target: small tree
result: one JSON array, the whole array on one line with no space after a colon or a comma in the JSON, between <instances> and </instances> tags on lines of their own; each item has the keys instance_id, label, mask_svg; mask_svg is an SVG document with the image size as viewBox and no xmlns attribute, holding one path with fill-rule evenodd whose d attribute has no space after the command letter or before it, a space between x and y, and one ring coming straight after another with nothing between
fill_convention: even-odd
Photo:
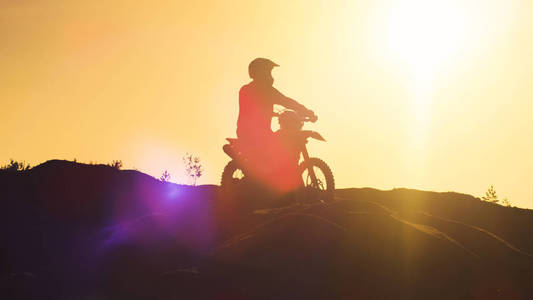
<instances>
[{"instance_id":1,"label":"small tree","mask_svg":"<svg viewBox=\"0 0 533 300\"><path fill-rule=\"evenodd\" d=\"M482 198L483 201L485 201L493 203L498 203L499 201L495 189L493 185L491 185L484 196Z\"/></svg>"},{"instance_id":2,"label":"small tree","mask_svg":"<svg viewBox=\"0 0 533 300\"><path fill-rule=\"evenodd\" d=\"M162 182L169 182L169 181L171 177L170 173L166 170L162 173L162 174L159 179Z\"/></svg>"},{"instance_id":3,"label":"small tree","mask_svg":"<svg viewBox=\"0 0 533 300\"><path fill-rule=\"evenodd\" d=\"M123 166L123 164L121 160L114 160L108 165L118 170L120 170Z\"/></svg>"},{"instance_id":4,"label":"small tree","mask_svg":"<svg viewBox=\"0 0 533 300\"><path fill-rule=\"evenodd\" d=\"M183 160L185 165L185 169L187 176L191 178L193 182L193 186L197 184L197 179L201 177L203 174L203 167L200 162L199 158L188 153L183 157Z\"/></svg>"}]
</instances>

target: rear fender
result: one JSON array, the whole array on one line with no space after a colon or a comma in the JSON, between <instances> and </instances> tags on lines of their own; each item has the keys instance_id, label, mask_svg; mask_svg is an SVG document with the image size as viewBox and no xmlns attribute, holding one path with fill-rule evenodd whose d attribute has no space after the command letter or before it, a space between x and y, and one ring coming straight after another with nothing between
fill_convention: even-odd
<instances>
[{"instance_id":1,"label":"rear fender","mask_svg":"<svg viewBox=\"0 0 533 300\"><path fill-rule=\"evenodd\" d=\"M227 138L226 140L230 143L223 145L223 151L230 157L235 160L241 161L243 158L242 156L243 154L241 149L239 140L234 138Z\"/></svg>"},{"instance_id":2,"label":"rear fender","mask_svg":"<svg viewBox=\"0 0 533 300\"><path fill-rule=\"evenodd\" d=\"M227 144L223 146L223 151L230 157L234 159L236 156L234 150L234 146L233 148L231 144Z\"/></svg>"}]
</instances>

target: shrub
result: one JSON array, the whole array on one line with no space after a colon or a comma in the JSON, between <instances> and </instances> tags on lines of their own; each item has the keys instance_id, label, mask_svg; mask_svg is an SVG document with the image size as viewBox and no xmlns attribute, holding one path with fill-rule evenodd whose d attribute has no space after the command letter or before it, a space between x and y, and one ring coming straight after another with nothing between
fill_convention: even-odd
<instances>
[{"instance_id":1,"label":"shrub","mask_svg":"<svg viewBox=\"0 0 533 300\"><path fill-rule=\"evenodd\" d=\"M31 167L30 165L25 163L26 162L19 162L12 159L10 159L10 163L4 166L0 167L0 170L4 172L21 172L29 170Z\"/></svg>"},{"instance_id":2,"label":"shrub","mask_svg":"<svg viewBox=\"0 0 533 300\"><path fill-rule=\"evenodd\" d=\"M120 170L123 166L123 164L121 160L114 160L108 165L118 170Z\"/></svg>"},{"instance_id":3,"label":"shrub","mask_svg":"<svg viewBox=\"0 0 533 300\"><path fill-rule=\"evenodd\" d=\"M511 205L510 201L506 198L505 197L502 201L502 205L507 207L511 207Z\"/></svg>"},{"instance_id":4,"label":"shrub","mask_svg":"<svg viewBox=\"0 0 533 300\"><path fill-rule=\"evenodd\" d=\"M162 174L160 178L158 179L162 182L169 182L169 181L171 177L170 173L166 170L162 173Z\"/></svg>"}]
</instances>

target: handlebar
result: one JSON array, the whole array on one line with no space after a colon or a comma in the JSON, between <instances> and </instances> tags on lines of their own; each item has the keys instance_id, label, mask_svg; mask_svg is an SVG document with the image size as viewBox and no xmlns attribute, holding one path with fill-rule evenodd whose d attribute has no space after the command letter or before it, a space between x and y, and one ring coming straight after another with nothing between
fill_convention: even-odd
<instances>
[{"instance_id":1,"label":"handlebar","mask_svg":"<svg viewBox=\"0 0 533 300\"><path fill-rule=\"evenodd\" d=\"M300 116L300 120L303 122L309 122L314 123L318 120L318 116L314 115L312 116ZM278 117L284 112L279 113L275 112L273 112L273 117Z\"/></svg>"},{"instance_id":2,"label":"handlebar","mask_svg":"<svg viewBox=\"0 0 533 300\"><path fill-rule=\"evenodd\" d=\"M318 116L314 115L311 117L305 117L303 121L305 122L308 121L314 123L318 120Z\"/></svg>"}]
</instances>

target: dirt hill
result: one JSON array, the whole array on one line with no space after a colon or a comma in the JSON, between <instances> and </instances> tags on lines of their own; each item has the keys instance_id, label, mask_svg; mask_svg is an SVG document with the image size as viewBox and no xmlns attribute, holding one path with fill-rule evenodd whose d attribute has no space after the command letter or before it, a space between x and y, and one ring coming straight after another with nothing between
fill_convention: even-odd
<instances>
[{"instance_id":1,"label":"dirt hill","mask_svg":"<svg viewBox=\"0 0 533 300\"><path fill-rule=\"evenodd\" d=\"M533 226L533 211L487 203L468 195L453 193L440 193L403 189L384 191L366 188L337 190L334 203L281 204L263 195L249 194L235 198L223 195L216 186L191 187L161 182L145 174L130 170L121 171L105 165L88 165L65 161L52 160L21 173L0 173L0 200L3 206L0 222L0 298L5 299L183 299L196 298L219 299L292 299L325 298L330 299L405 298L436 299L527 299L533 297Z\"/></svg>"}]
</instances>

